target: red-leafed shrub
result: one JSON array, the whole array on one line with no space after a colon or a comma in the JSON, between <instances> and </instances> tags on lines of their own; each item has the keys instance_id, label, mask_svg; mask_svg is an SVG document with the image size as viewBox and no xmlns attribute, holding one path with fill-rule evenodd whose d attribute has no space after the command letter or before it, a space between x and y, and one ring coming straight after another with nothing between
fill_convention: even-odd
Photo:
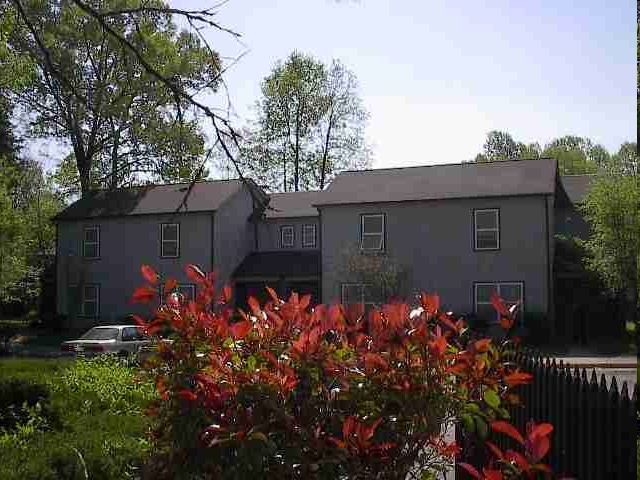
<instances>
[{"instance_id":1,"label":"red-leafed shrub","mask_svg":"<svg viewBox=\"0 0 640 480\"><path fill-rule=\"evenodd\" d=\"M186 301L172 291L176 282L167 279L162 300L154 296L159 280L152 268L142 267L148 284L135 292L134 300L159 304L149 321L138 319L141 327L152 333L170 327L174 333L173 343L160 343L158 357L145 366L156 382L159 399L148 411L154 418L152 459L144 476L156 479L267 479L405 479L408 474L435 472L448 468L460 448L444 439L444 431L456 421L484 436L490 429L510 435L522 444L523 453L502 452L491 444L496 459L480 473L468 464L463 467L477 478L503 478L501 471L527 476L547 469L539 463L547 452L550 426L532 426L525 439L507 423L505 405L518 400L512 389L532 379L504 362L512 341L497 342L487 339L469 341L464 322L440 311L438 296L423 294L415 308L403 303L388 304L365 315L362 306L309 306L310 297L294 294L285 302L268 288L271 300L262 306L254 298L248 298L249 312L235 311L228 305L231 289L215 292L215 277L189 265L186 274L199 286L195 301ZM495 296L494 307L504 317L503 326L509 328L514 314Z\"/></svg>"}]
</instances>

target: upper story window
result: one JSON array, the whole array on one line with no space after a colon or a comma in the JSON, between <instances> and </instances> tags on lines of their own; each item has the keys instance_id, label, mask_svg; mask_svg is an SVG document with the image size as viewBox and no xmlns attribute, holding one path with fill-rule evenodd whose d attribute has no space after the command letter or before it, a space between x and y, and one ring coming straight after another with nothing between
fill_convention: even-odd
<instances>
[{"instance_id":1,"label":"upper story window","mask_svg":"<svg viewBox=\"0 0 640 480\"><path fill-rule=\"evenodd\" d=\"M491 302L491 297L494 292L502 299L507 307L510 307L517 303L520 305L517 317L521 317L523 310L523 298L524 282L496 282L492 283L488 282L486 283L475 283L474 288L474 303L476 315L480 318L487 320L492 323L499 322L500 319Z\"/></svg>"},{"instance_id":2,"label":"upper story window","mask_svg":"<svg viewBox=\"0 0 640 480\"><path fill-rule=\"evenodd\" d=\"M382 251L385 247L385 214L363 214L361 217L361 243L360 241L361 250L370 251Z\"/></svg>"},{"instance_id":3,"label":"upper story window","mask_svg":"<svg viewBox=\"0 0 640 480\"><path fill-rule=\"evenodd\" d=\"M500 247L500 220L499 209L486 209L474 210L474 250L498 250Z\"/></svg>"},{"instance_id":4,"label":"upper story window","mask_svg":"<svg viewBox=\"0 0 640 480\"><path fill-rule=\"evenodd\" d=\"M290 225L281 226L280 232L281 240L281 248L290 248L294 247L294 227Z\"/></svg>"},{"instance_id":5,"label":"upper story window","mask_svg":"<svg viewBox=\"0 0 640 480\"><path fill-rule=\"evenodd\" d=\"M179 257L180 247L180 231L179 224L175 223L163 223L161 226L161 257L174 258Z\"/></svg>"},{"instance_id":6,"label":"upper story window","mask_svg":"<svg viewBox=\"0 0 640 480\"><path fill-rule=\"evenodd\" d=\"M302 225L302 247L315 248L316 246L316 225L312 224L308 225Z\"/></svg>"},{"instance_id":7,"label":"upper story window","mask_svg":"<svg viewBox=\"0 0 640 480\"><path fill-rule=\"evenodd\" d=\"M96 259L100 257L100 230L99 226L84 227L83 238L83 257L89 259Z\"/></svg>"}]
</instances>

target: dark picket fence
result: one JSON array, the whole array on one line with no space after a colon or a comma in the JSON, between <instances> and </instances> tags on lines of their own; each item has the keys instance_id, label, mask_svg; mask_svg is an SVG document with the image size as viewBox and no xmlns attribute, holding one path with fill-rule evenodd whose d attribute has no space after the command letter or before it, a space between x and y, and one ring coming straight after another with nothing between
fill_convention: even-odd
<instances>
[{"instance_id":1,"label":"dark picket fence","mask_svg":"<svg viewBox=\"0 0 640 480\"><path fill-rule=\"evenodd\" d=\"M614 376L609 386L603 374L599 380L594 369L589 375L585 369L571 369L567 366L529 351L522 351L515 354L514 360L522 370L535 376L532 384L519 387L519 393L525 406L510 407L511 422L522 432L526 432L526 423L531 420L537 423L548 422L554 425L554 431L551 435L551 450L546 460L556 474L581 480L599 479L624 480L636 478L636 470L637 384L630 395L628 384L624 382L620 390ZM486 464L488 452L478 445L466 459L478 465ZM493 434L490 439L502 449L515 448L511 440L502 435Z\"/></svg>"}]
</instances>

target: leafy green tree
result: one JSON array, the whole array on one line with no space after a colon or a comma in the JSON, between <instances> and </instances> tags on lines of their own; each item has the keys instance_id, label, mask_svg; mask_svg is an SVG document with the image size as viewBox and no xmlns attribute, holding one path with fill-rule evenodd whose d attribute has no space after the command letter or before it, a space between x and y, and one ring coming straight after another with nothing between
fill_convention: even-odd
<instances>
[{"instance_id":1,"label":"leafy green tree","mask_svg":"<svg viewBox=\"0 0 640 480\"><path fill-rule=\"evenodd\" d=\"M548 144L542 152L542 156L555 158L558 162L560 173L564 175L575 174L593 174L606 165L609 155L603 146L594 143L590 139L574 136L566 136L555 139Z\"/></svg>"},{"instance_id":2,"label":"leafy green tree","mask_svg":"<svg viewBox=\"0 0 640 480\"><path fill-rule=\"evenodd\" d=\"M591 236L585 243L588 253L587 265L600 275L610 289L627 299L634 310L638 302L639 276L638 264L640 260L640 184L637 172L638 159L636 144L625 144L614 157L613 167L603 171L591 185L582 209L591 227ZM631 162L630 155L635 152L635 173L618 166ZM633 309L629 307L629 317ZM624 162L619 161L624 157Z\"/></svg>"},{"instance_id":3,"label":"leafy green tree","mask_svg":"<svg viewBox=\"0 0 640 480\"><path fill-rule=\"evenodd\" d=\"M7 40L10 51L30 60L35 67L35 81L28 86L12 88L13 97L32 114L32 133L39 136L62 138L70 143L82 195L96 185L115 187L143 178L173 180L189 178L202 173L200 166L204 148L204 137L195 118L187 109L188 103L150 73L140 59L187 92L215 91L219 84L220 59L203 46L195 33L178 30L162 1L143 2L147 10L139 10L142 4L139 0L102 0L92 7L100 11L125 11L121 15L99 17L101 21L136 49L136 53L129 50L95 18L72 2L59 3L50 0L25 4L14 3L22 7L29 22L15 22Z\"/></svg>"},{"instance_id":4,"label":"leafy green tree","mask_svg":"<svg viewBox=\"0 0 640 480\"><path fill-rule=\"evenodd\" d=\"M323 188L337 172L348 168L357 169L366 167L370 162L370 152L364 138L364 129L368 115L358 96L356 76L337 60L328 66L313 57L295 51L283 62L278 62L262 83L262 97L256 105L257 120L243 129L237 149L237 162L242 172L249 174L271 191L293 191ZM218 169L227 170L228 160L224 155L222 161L218 161Z\"/></svg>"},{"instance_id":5,"label":"leafy green tree","mask_svg":"<svg viewBox=\"0 0 640 480\"><path fill-rule=\"evenodd\" d=\"M358 85L356 75L347 69L340 61L334 60L328 69L326 79L323 86L322 94L325 110L312 134L316 152L313 156L319 165L310 164L314 182L321 191L325 186L339 171L347 169L362 169L370 164L370 151L364 140L364 129L368 117L368 113L362 104L357 91Z\"/></svg>"},{"instance_id":6,"label":"leafy green tree","mask_svg":"<svg viewBox=\"0 0 640 480\"><path fill-rule=\"evenodd\" d=\"M482 153L478 154L475 159L476 163L518 159L534 159L551 157L558 161L559 170L562 175L583 174L594 174L601 168L605 168L609 163L609 155L604 147L587 138L568 135L554 139L542 149L538 143L527 144L515 141L507 131L492 131L487 134L487 139L483 147Z\"/></svg>"},{"instance_id":7,"label":"leafy green tree","mask_svg":"<svg viewBox=\"0 0 640 480\"><path fill-rule=\"evenodd\" d=\"M487 139L483 147L483 152L477 155L475 161L479 163L517 159L535 159L540 157L541 150L539 144L533 143L528 145L521 142L516 142L508 132L504 131L492 131L487 134Z\"/></svg>"}]
</instances>

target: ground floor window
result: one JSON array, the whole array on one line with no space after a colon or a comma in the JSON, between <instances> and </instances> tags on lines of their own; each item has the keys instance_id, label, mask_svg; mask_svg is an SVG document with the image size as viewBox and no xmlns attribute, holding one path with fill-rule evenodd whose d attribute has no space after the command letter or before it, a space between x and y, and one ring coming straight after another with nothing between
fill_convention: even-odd
<instances>
[{"instance_id":1,"label":"ground floor window","mask_svg":"<svg viewBox=\"0 0 640 480\"><path fill-rule=\"evenodd\" d=\"M69 296L70 312L75 313L81 316L95 318L99 316L100 292L100 286L97 284L85 284L81 287L77 285L70 285L69 290Z\"/></svg>"},{"instance_id":2,"label":"ground floor window","mask_svg":"<svg viewBox=\"0 0 640 480\"><path fill-rule=\"evenodd\" d=\"M507 306L511 306L519 302L520 306L517 320L521 320L524 307L523 295L524 289L524 282L476 282L474 285L474 307L476 315L480 319L490 323L495 323L499 322L499 317L492 305L491 301L491 297L494 292L503 299Z\"/></svg>"},{"instance_id":3,"label":"ground floor window","mask_svg":"<svg viewBox=\"0 0 640 480\"><path fill-rule=\"evenodd\" d=\"M182 284L177 284L173 292L164 292L164 287L160 284L159 291L159 295L163 302L166 302L166 298L168 294L173 293L178 294L183 296L184 302L195 301L196 295L196 288L195 284L185 283L180 283Z\"/></svg>"},{"instance_id":4,"label":"ground floor window","mask_svg":"<svg viewBox=\"0 0 640 480\"><path fill-rule=\"evenodd\" d=\"M343 283L341 286L341 303L346 306L357 304L364 304L366 308L375 306L379 301L375 297L370 286L362 283Z\"/></svg>"}]
</instances>

